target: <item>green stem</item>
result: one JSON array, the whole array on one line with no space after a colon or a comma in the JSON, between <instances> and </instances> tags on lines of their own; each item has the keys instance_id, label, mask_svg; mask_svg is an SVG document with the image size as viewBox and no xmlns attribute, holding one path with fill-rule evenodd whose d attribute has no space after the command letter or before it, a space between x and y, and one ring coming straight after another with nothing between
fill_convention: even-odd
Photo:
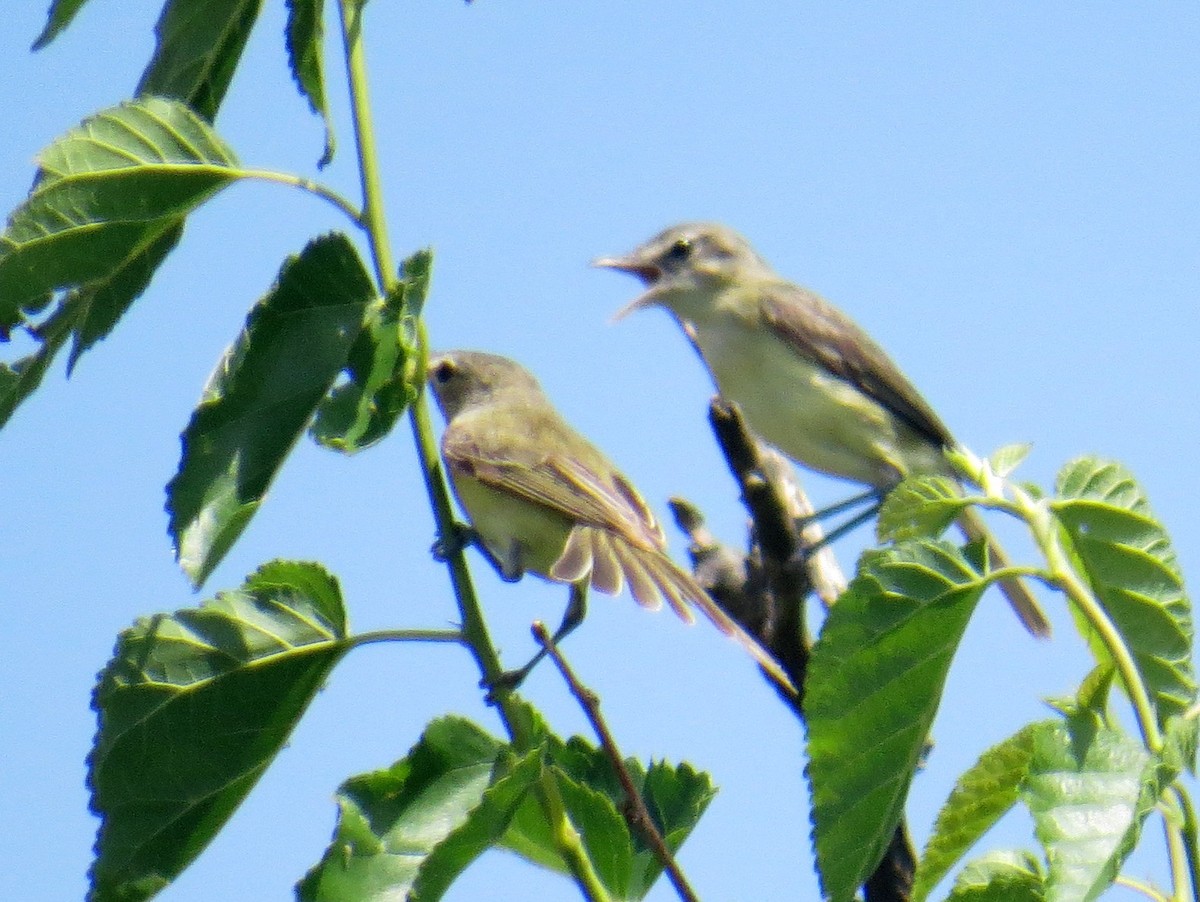
<instances>
[{"instance_id":1,"label":"green stem","mask_svg":"<svg viewBox=\"0 0 1200 902\"><path fill-rule=\"evenodd\" d=\"M358 646L383 642L402 642L463 643L465 638L460 630L412 629L404 630L380 630L361 633L351 637L350 642L351 646Z\"/></svg>"},{"instance_id":2,"label":"green stem","mask_svg":"<svg viewBox=\"0 0 1200 902\"><path fill-rule=\"evenodd\" d=\"M1171 788L1182 815L1181 841L1183 854L1186 859L1186 875L1181 873L1182 869L1173 867L1175 878L1175 898L1180 899L1190 899L1194 902L1200 902L1200 850L1196 812L1189 795L1183 785L1177 782ZM1191 893L1186 895L1182 885L1186 881ZM1168 836L1170 842L1170 830Z\"/></svg>"},{"instance_id":3,"label":"green stem","mask_svg":"<svg viewBox=\"0 0 1200 902\"><path fill-rule=\"evenodd\" d=\"M1171 902L1171 900L1160 892L1150 884L1140 880L1123 875L1120 875L1114 879L1115 884L1124 886L1130 889L1140 893L1157 902Z\"/></svg>"},{"instance_id":4,"label":"green stem","mask_svg":"<svg viewBox=\"0 0 1200 902\"><path fill-rule=\"evenodd\" d=\"M362 36L362 12L366 0L340 0L339 6L345 51L355 138L364 203L360 223L367 233L377 281L384 295L390 294L398 280L388 238L376 147L367 88L368 80ZM570 822L553 773L544 767L537 790L539 801L556 841L557 847L585 898L594 902L609 902L609 898L574 826ZM453 587L462 618L461 634L487 682L492 683L502 674L499 658L487 632L462 549L446 557ZM439 533L447 536L454 524L453 508L429 417L428 407L423 391L408 410L423 475ZM517 751L525 751L535 744L512 692L497 692L496 703L502 721ZM418 341L422 358L427 354L428 341L424 320L418 320Z\"/></svg>"},{"instance_id":5,"label":"green stem","mask_svg":"<svg viewBox=\"0 0 1200 902\"><path fill-rule=\"evenodd\" d=\"M1056 522L1045 509L1038 522L1031 521L1036 539L1050 566L1049 575L1054 583L1061 589L1083 614L1111 655L1132 704L1144 744L1152 753L1161 754L1164 742L1149 694L1130 652L1118 630L1084 580L1076 571L1069 561L1065 550L1054 534Z\"/></svg>"},{"instance_id":6,"label":"green stem","mask_svg":"<svg viewBox=\"0 0 1200 902\"><path fill-rule=\"evenodd\" d=\"M329 202L346 216L356 226L364 226L363 214L351 201L327 186L308 178L289 173L267 170L241 170L238 175L241 179L264 181L298 188Z\"/></svg>"},{"instance_id":7,"label":"green stem","mask_svg":"<svg viewBox=\"0 0 1200 902\"><path fill-rule=\"evenodd\" d=\"M1012 514L1027 524L1048 565L1048 571L1032 570L1026 572L1063 591L1083 614L1102 641L1112 658L1132 703L1145 746L1156 754L1161 752L1164 740L1159 728L1149 693L1130 652L1117 629L1083 577L1077 572L1059 538L1058 522L1045 502L1036 501L1024 492L1010 485L1016 500L1011 500L1001 495L1005 484L986 472L974 475L973 482L991 484L991 492L985 496L968 499L980 506ZM1004 568L1005 575L1022 572L1023 568Z\"/></svg>"}]
</instances>

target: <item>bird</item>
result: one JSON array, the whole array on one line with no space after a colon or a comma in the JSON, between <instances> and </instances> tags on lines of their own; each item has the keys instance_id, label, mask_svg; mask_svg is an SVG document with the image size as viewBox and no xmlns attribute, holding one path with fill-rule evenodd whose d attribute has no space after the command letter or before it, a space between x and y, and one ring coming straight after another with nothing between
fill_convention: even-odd
<instances>
[{"instance_id":1,"label":"bird","mask_svg":"<svg viewBox=\"0 0 1200 902\"><path fill-rule=\"evenodd\" d=\"M584 620L587 587L616 596L627 583L634 599L644 608L659 609L664 601L684 622L694 622L693 609L699 610L718 630L737 641L781 687L795 695L795 687L776 659L715 603L697 582L667 555L665 535L646 501L603 453L562 419L531 372L511 359L481 351L455 350L435 354L428 360L427 382L446 421L440 447L452 487L471 524L464 539L478 546L504 579L515 582L528 572L572 587L571 600L553 640L556 644ZM502 678L506 686L515 688L544 654Z\"/></svg>"},{"instance_id":2,"label":"bird","mask_svg":"<svg viewBox=\"0 0 1200 902\"><path fill-rule=\"evenodd\" d=\"M664 307L678 322L708 368L721 396L738 405L754 433L803 466L867 486L876 502L909 475L954 475L944 452L958 446L947 427L883 349L843 312L813 291L782 278L742 235L719 223L691 222L669 227L625 256L596 258L592 265L634 275L647 289L614 316L618 320L638 309ZM1028 632L1041 638L1050 635L1049 623L1028 587L1015 578L1000 580L1000 587ZM974 509L966 508L957 521L969 541L987 540L992 560L1001 568L1009 562Z\"/></svg>"}]
</instances>

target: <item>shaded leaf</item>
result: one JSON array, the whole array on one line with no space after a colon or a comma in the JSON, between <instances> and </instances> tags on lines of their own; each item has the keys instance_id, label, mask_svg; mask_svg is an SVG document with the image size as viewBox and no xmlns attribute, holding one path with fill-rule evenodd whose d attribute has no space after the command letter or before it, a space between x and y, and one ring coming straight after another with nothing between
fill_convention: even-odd
<instances>
[{"instance_id":1,"label":"shaded leaf","mask_svg":"<svg viewBox=\"0 0 1200 902\"><path fill-rule=\"evenodd\" d=\"M387 769L357 776L345 782L338 792L339 823L327 853L298 886L298 897L306 902L364 902L408 898L424 902L439 899L456 876L500 837L520 802L541 773L541 752L534 751L515 762L508 762L508 747L463 718L447 717L434 721L405 757Z\"/></svg>"},{"instance_id":2,"label":"shaded leaf","mask_svg":"<svg viewBox=\"0 0 1200 902\"><path fill-rule=\"evenodd\" d=\"M414 400L423 375L417 372L417 350L411 324L423 303L429 280L431 252L424 249L406 260L401 279L381 304L374 305L367 311L364 326L350 351L344 377L320 403L309 435L320 444L347 453L354 453L376 443L389 433L397 420Z\"/></svg>"},{"instance_id":3,"label":"shaded leaf","mask_svg":"<svg viewBox=\"0 0 1200 902\"><path fill-rule=\"evenodd\" d=\"M880 859L892 837L933 720L952 658L985 585L978 570L953 545L925 541L900 544L891 549L864 554L857 577L832 609L810 659L804 706L808 725L809 778L812 789L815 847L824 893L837 902L850 899Z\"/></svg>"},{"instance_id":4,"label":"shaded leaf","mask_svg":"<svg viewBox=\"0 0 1200 902\"><path fill-rule=\"evenodd\" d=\"M149 97L95 114L41 153L39 177L28 199L12 213L0 241L0 336L20 327L40 343L40 349L7 368L26 375L19 383L10 381L8 397L0 405L0 423L34 388L68 333L75 337L69 364L106 335L147 285L155 269L177 241L185 216L241 174L232 153L208 126L182 104ZM53 306L39 324L38 318L52 302Z\"/></svg>"},{"instance_id":5,"label":"shaded leaf","mask_svg":"<svg viewBox=\"0 0 1200 902\"><path fill-rule=\"evenodd\" d=\"M284 263L276 283L251 311L241 334L215 370L183 436L183 452L179 470L167 487L170 528L180 564L195 584L201 585L237 538L259 506L273 478L343 366L361 328L364 312L375 296L369 276L349 239L337 233L316 239Z\"/></svg>"},{"instance_id":6,"label":"shaded leaf","mask_svg":"<svg viewBox=\"0 0 1200 902\"><path fill-rule=\"evenodd\" d=\"M907 539L936 539L949 527L968 504L963 498L960 488L954 480L938 476L908 477L888 493L880 509L877 525L877 535L880 542L899 541Z\"/></svg>"},{"instance_id":7,"label":"shaded leaf","mask_svg":"<svg viewBox=\"0 0 1200 902\"><path fill-rule=\"evenodd\" d=\"M958 877L948 902L1042 902L1046 898L1041 864L1031 853L999 851L991 853L972 862L965 867Z\"/></svg>"},{"instance_id":8,"label":"shaded leaf","mask_svg":"<svg viewBox=\"0 0 1200 902\"><path fill-rule=\"evenodd\" d=\"M1093 590L1129 648L1156 707L1160 726L1171 716L1184 712L1196 698L1196 681L1192 658L1194 635L1191 609L1173 549L1163 527L1154 519L1145 496L1129 472L1117 464L1084 457L1067 465L1058 476L1057 497L1050 505L1067 532Z\"/></svg>"},{"instance_id":9,"label":"shaded leaf","mask_svg":"<svg viewBox=\"0 0 1200 902\"><path fill-rule=\"evenodd\" d=\"M559 792L571 823L580 834L585 849L603 885L615 899L637 899L644 895L633 890L634 871L634 838L627 823L609 796L600 790L573 779L561 770L553 769Z\"/></svg>"},{"instance_id":10,"label":"shaded leaf","mask_svg":"<svg viewBox=\"0 0 1200 902\"><path fill-rule=\"evenodd\" d=\"M1047 895L1057 901L1093 900L1110 885L1136 842L1146 816L1153 808L1161 787L1155 759L1134 739L1121 731L1088 720L1046 721L1034 725L1032 758L1022 795L1034 817L1036 834L1045 847L1049 868Z\"/></svg>"},{"instance_id":11,"label":"shaded leaf","mask_svg":"<svg viewBox=\"0 0 1200 902\"><path fill-rule=\"evenodd\" d=\"M42 49L55 39L70 23L87 0L54 0L49 12L47 25L35 41L31 49L35 51Z\"/></svg>"},{"instance_id":12,"label":"shaded leaf","mask_svg":"<svg viewBox=\"0 0 1200 902\"><path fill-rule=\"evenodd\" d=\"M167 0L155 28L157 40L155 51L140 80L135 92L138 96L155 95L174 98L186 104L210 122L214 119L231 81L251 31L261 9L262 0Z\"/></svg>"},{"instance_id":13,"label":"shaded leaf","mask_svg":"<svg viewBox=\"0 0 1200 902\"><path fill-rule=\"evenodd\" d=\"M325 147L317 166L322 168L332 161L335 147L333 127L326 100L323 64L323 10L324 0L287 0L288 18L285 35L288 57L293 77L301 94L307 99L313 112L321 116L325 130Z\"/></svg>"},{"instance_id":14,"label":"shaded leaf","mask_svg":"<svg viewBox=\"0 0 1200 902\"><path fill-rule=\"evenodd\" d=\"M64 308L60 310L37 330L41 346L38 351L18 360L12 365L0 364L0 428L4 425L20 403L38 387L58 351L71 336L74 319L71 312Z\"/></svg>"},{"instance_id":15,"label":"shaded leaf","mask_svg":"<svg viewBox=\"0 0 1200 902\"><path fill-rule=\"evenodd\" d=\"M113 658L101 674L92 702L101 722L88 763L92 810L102 818L91 877L93 899L144 899L176 876L201 852L249 792L277 752L347 646L345 613L337 580L316 564L276 561L252 574L239 590L222 593L198 608L142 619L119 637Z\"/></svg>"},{"instance_id":16,"label":"shaded leaf","mask_svg":"<svg viewBox=\"0 0 1200 902\"><path fill-rule=\"evenodd\" d=\"M1033 727L1026 727L1014 735L985 751L974 765L960 776L954 789L939 813L917 869L912 891L912 902L921 902L970 849L1016 802L1033 753Z\"/></svg>"},{"instance_id":17,"label":"shaded leaf","mask_svg":"<svg viewBox=\"0 0 1200 902\"><path fill-rule=\"evenodd\" d=\"M1108 721L1108 697L1115 673L1112 663L1105 661L1092 669L1082 682L1074 695L1049 697L1044 700L1052 708L1068 718L1091 717L1098 721Z\"/></svg>"}]
</instances>

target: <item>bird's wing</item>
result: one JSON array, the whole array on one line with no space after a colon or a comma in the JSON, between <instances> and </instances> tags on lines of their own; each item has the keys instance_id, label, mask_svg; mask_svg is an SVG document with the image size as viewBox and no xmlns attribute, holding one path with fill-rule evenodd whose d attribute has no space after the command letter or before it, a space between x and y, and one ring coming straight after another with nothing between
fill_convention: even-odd
<instances>
[{"instance_id":1,"label":"bird's wing","mask_svg":"<svg viewBox=\"0 0 1200 902\"><path fill-rule=\"evenodd\" d=\"M799 354L853 385L936 445L952 445L953 441L948 430L914 387L879 346L849 318L814 292L789 283L781 282L761 287L759 309L765 325Z\"/></svg>"},{"instance_id":2,"label":"bird's wing","mask_svg":"<svg viewBox=\"0 0 1200 902\"><path fill-rule=\"evenodd\" d=\"M581 524L572 531L563 555L550 572L552 578L572 582L589 572L591 585L599 591L614 595L619 593L624 582L628 582L631 593L640 606L656 611L664 601L686 623L694 622L693 608L699 609L718 630L741 645L780 686L794 696L796 688L775 657L753 636L723 610L694 579L661 551L636 549L612 531Z\"/></svg>"},{"instance_id":3,"label":"bird's wing","mask_svg":"<svg viewBox=\"0 0 1200 902\"><path fill-rule=\"evenodd\" d=\"M604 461L605 469L596 473L579 463L572 449L585 440L572 430L568 436L560 430L543 442L534 434L514 449L510 440L502 449L486 435L478 435L466 430L449 429L443 439L442 450L449 467L456 473L469 475L492 487L545 507L573 521L611 531L635 547L661 551L665 546L664 535L651 510L632 485L589 445L587 458Z\"/></svg>"},{"instance_id":4,"label":"bird's wing","mask_svg":"<svg viewBox=\"0 0 1200 902\"><path fill-rule=\"evenodd\" d=\"M648 506L631 484L576 432L560 420L534 419L521 437L506 436L502 443L486 430L449 426L442 440L443 455L452 472L472 477L494 488L548 508L575 522L562 554L548 575L553 579L571 583L587 576L592 586L608 594L618 594L626 581L640 605L656 610L664 600L684 621L692 622L691 606L697 608L722 632L741 644L780 685L795 695L796 689L773 656L723 611L694 580L665 554L665 536ZM594 473L577 462L579 456L605 462L604 472ZM563 449L547 454L546 447Z\"/></svg>"}]
</instances>

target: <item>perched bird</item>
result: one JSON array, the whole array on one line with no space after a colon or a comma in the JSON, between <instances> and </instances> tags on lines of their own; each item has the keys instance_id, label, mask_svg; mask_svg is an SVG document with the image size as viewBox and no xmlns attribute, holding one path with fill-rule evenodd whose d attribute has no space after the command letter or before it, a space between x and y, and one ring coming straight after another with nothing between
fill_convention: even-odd
<instances>
[{"instance_id":1,"label":"perched bird","mask_svg":"<svg viewBox=\"0 0 1200 902\"><path fill-rule=\"evenodd\" d=\"M636 489L597 448L572 429L555 410L533 376L516 362L497 355L461 350L439 354L429 361L428 381L447 422L440 447L456 494L470 518L475 541L505 579L518 580L526 571L573 586L572 600L554 637L556 642L581 622L586 611L586 585L615 596L627 582L634 599L645 608L658 609L663 600L685 621L693 622L692 607L697 608L722 632L740 643L775 681L794 693L794 688L776 660L720 608L688 574L668 558L663 531ZM519 682L541 655L506 682Z\"/></svg>"},{"instance_id":2,"label":"perched bird","mask_svg":"<svg viewBox=\"0 0 1200 902\"><path fill-rule=\"evenodd\" d=\"M943 451L956 445L948 429L882 349L848 317L817 294L781 278L741 235L717 223L688 223L669 228L624 257L600 258L593 265L633 274L648 289L617 314L617 319L636 309L660 305L673 315L703 358L724 398L737 403L754 432L806 467L869 486L880 498L907 475L953 475ZM1027 586L1012 578L999 585L1027 629L1036 636L1049 636L1050 626ZM988 539L992 560L1001 568L1009 563L974 510L966 510L958 521L969 540Z\"/></svg>"}]
</instances>

